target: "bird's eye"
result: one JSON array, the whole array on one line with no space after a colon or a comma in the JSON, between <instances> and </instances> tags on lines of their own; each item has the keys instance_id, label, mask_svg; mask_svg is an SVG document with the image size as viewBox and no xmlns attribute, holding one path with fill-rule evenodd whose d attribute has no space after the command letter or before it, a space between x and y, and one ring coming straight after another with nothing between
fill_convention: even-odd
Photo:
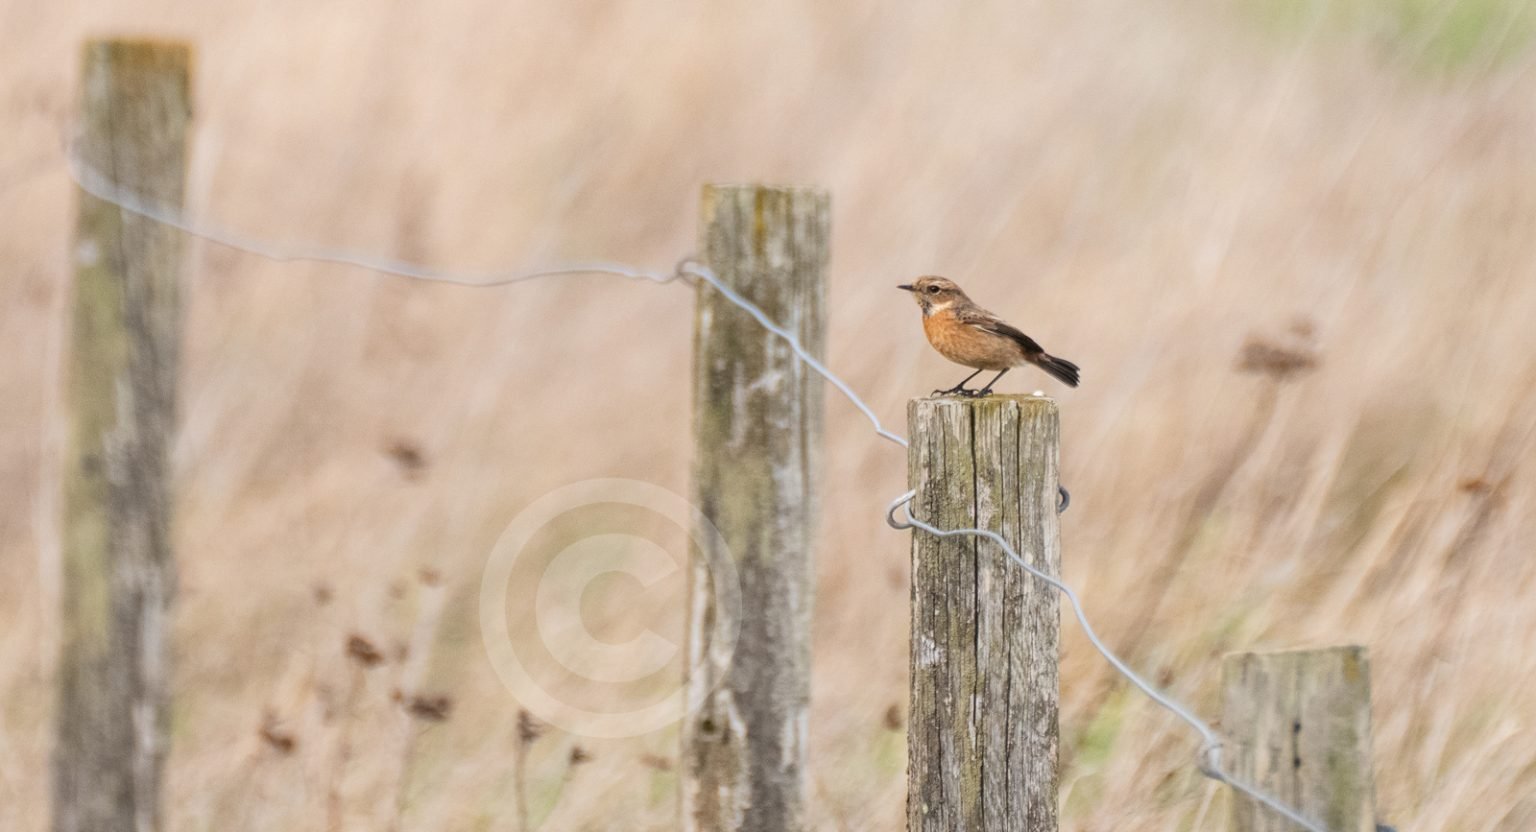
<instances>
[{"instance_id":1,"label":"bird's eye","mask_svg":"<svg viewBox=\"0 0 1536 832\"><path fill-rule=\"evenodd\" d=\"M925 290L930 294L938 294L940 291L940 287L937 285L931 285Z\"/></svg>"}]
</instances>

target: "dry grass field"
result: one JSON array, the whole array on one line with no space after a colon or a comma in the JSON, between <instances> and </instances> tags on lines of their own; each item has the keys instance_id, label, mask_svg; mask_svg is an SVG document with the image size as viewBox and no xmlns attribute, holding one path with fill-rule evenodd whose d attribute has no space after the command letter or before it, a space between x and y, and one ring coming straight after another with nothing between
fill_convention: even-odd
<instances>
[{"instance_id":1,"label":"dry grass field","mask_svg":"<svg viewBox=\"0 0 1536 832\"><path fill-rule=\"evenodd\" d=\"M0 488L0 830L46 829L58 546L59 373L73 198L59 146L70 125L80 40L103 32L185 36L199 50L189 211L266 239L322 242L465 269L606 259L665 269L693 249L700 184L740 180L819 184L834 194L829 360L898 428L906 400L959 377L919 339L916 309L892 284L943 272L1085 371L1080 390L1016 373L1003 389L1046 388L1063 408L1064 568L1112 645L1213 719L1223 651L1361 641L1372 649L1379 800L1383 817L1406 831L1536 829L1536 139L1536 12L1519 0L1087 0L1077 3L537 2L0 2ZM168 811L171 830L520 830L664 830L676 827L675 729L605 740L527 723L486 660L477 613L482 571L499 532L525 505L560 486L594 477L629 477L687 494L691 297L686 289L589 276L477 290L408 282L345 268L273 263L197 241L189 245L188 327L178 444L180 580ZM905 488L905 458L829 394L811 728L816 829L898 830L903 819L908 537L883 526L884 503ZM1194 773L1195 739L1109 673L1069 620L1064 626L1062 799L1067 830L1224 830L1226 794ZM680 643L682 571L647 586L622 575L548 589L557 617L619 644L650 630ZM563 635L515 615L514 631L552 694L595 710L622 711L675 689L679 662L625 684L578 679L546 654ZM596 506L551 534L546 557L585 534L625 533L681 552L679 530L644 514ZM514 611L532 606L540 572L507 588Z\"/></svg>"}]
</instances>

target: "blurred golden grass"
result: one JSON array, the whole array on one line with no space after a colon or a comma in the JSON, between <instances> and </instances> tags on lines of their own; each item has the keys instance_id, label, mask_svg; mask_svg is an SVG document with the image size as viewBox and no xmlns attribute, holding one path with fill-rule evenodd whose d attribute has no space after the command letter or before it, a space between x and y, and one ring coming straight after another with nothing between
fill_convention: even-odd
<instances>
[{"instance_id":1,"label":"blurred golden grass","mask_svg":"<svg viewBox=\"0 0 1536 832\"><path fill-rule=\"evenodd\" d=\"M829 187L835 208L830 360L897 425L905 399L954 380L917 335L914 310L891 286L917 273L944 272L1084 370L1084 388L1063 393L1066 570L1112 643L1211 717L1222 651L1354 640L1373 649L1380 807L1401 829L1525 829L1536 823L1535 684L1531 481L1536 375L1536 114L1527 12L1514 1L1307 5L1281 16L1199 0L1041 4L722 4L225 3L194 8L144 0L103 6L3 2L0 20L16 37L0 55L0 212L0 338L7 356L0 391L0 829L45 828L53 636L58 363L72 197L56 150L69 119L78 42L102 31L186 35L200 50L190 210L267 238L315 240L466 268L607 258L665 268L692 248L698 185L713 180L787 181ZM539 494L589 476L634 476L686 494L689 294L588 277L484 291L412 284L335 268L277 264L193 244L182 432L176 448L182 569L169 813L173 830L288 828L510 829L519 810L513 774L523 753L530 817L544 829L673 829L675 734L599 742L552 732L529 741L480 644L476 604L484 559L503 524ZM830 398L811 728L817 829L898 829L905 792L897 705L905 702L907 539L882 527L883 502L904 488L904 461L842 403ZM1122 689L1068 625L1063 668L1065 829L1222 829L1224 796L1192 771L1193 744L1170 718ZM644 589L616 580L576 600L593 631L622 643L648 626L680 638L680 580ZM445 721L421 720L396 692L451 701ZM1282 378L1261 370L1295 349L1316 362ZM375 667L347 662L354 633L379 650ZM653 536L678 552L678 530L657 526Z\"/></svg>"}]
</instances>

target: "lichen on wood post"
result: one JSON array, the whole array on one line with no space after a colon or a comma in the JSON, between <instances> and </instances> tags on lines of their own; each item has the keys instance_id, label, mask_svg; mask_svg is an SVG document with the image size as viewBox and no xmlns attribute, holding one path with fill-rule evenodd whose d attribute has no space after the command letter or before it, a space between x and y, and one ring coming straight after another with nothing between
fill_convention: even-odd
<instances>
[{"instance_id":1,"label":"lichen on wood post","mask_svg":"<svg viewBox=\"0 0 1536 832\"><path fill-rule=\"evenodd\" d=\"M160 827L161 773L168 740L169 612L175 580L171 550L169 445L173 426L180 322L179 279L182 240L173 230L80 191L74 249L73 308L66 391L69 424L64 479L62 627L53 787L53 829L57 832L152 832ZM143 201L179 210L182 200L190 99L190 49L174 43L99 40L86 45L82 72L81 135L72 150L82 164Z\"/></svg>"},{"instance_id":2,"label":"lichen on wood post","mask_svg":"<svg viewBox=\"0 0 1536 832\"><path fill-rule=\"evenodd\" d=\"M694 503L720 535L700 534L698 540L723 542L723 551L706 541L694 552L690 575L688 694L690 710L682 728L682 828L712 832L794 832L805 828L812 574L811 556L822 429L823 384L781 340L703 281L698 286L694 358ZM829 200L821 190L752 186L710 186L703 191L701 257L719 279L793 333L808 350L819 356L825 344L825 270L828 258ZM719 583L721 559L729 559L739 580L739 593L722 598Z\"/></svg>"},{"instance_id":3,"label":"lichen on wood post","mask_svg":"<svg viewBox=\"0 0 1536 832\"><path fill-rule=\"evenodd\" d=\"M1225 738L1223 764L1232 775L1273 795L1332 832L1374 832L1376 828L1371 721L1369 656L1364 646L1352 645L1322 649L1230 654L1223 664L1224 701L1222 723ZM1232 832L1291 832L1295 825L1240 794L1232 794L1231 825Z\"/></svg>"},{"instance_id":4,"label":"lichen on wood post","mask_svg":"<svg viewBox=\"0 0 1536 832\"><path fill-rule=\"evenodd\" d=\"M1059 606L1055 591L1012 563L995 543L970 536L940 538L914 529L912 543L910 727L908 737L908 830L968 830L1054 832L1058 827L1058 674ZM990 396L982 399L930 398L909 403L909 481L915 492L912 515L940 528L984 528L1001 534L1032 565L1054 576L1060 572L1058 496L1058 415L1054 400L1029 396Z\"/></svg>"}]
</instances>

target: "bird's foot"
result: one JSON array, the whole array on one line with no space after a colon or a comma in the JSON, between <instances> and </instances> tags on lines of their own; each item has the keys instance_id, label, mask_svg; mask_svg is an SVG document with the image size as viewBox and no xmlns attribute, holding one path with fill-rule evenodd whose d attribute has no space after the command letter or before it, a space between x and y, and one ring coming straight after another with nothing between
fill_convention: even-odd
<instances>
[{"instance_id":1,"label":"bird's foot","mask_svg":"<svg viewBox=\"0 0 1536 832\"><path fill-rule=\"evenodd\" d=\"M956 395L968 397L973 395L975 391L962 387L955 387L947 389L935 389L931 395L938 396Z\"/></svg>"}]
</instances>

